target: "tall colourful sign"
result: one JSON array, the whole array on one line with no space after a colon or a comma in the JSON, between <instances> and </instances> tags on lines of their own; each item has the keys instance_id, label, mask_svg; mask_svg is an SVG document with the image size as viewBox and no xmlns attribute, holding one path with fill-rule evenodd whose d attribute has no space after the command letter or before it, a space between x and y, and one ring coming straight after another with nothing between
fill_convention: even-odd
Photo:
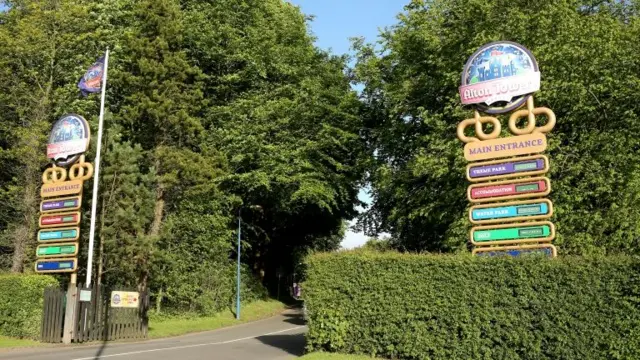
<instances>
[{"instance_id":1,"label":"tall colourful sign","mask_svg":"<svg viewBox=\"0 0 640 360\"><path fill-rule=\"evenodd\" d=\"M49 143L47 147L47 156L53 160L53 166L45 170L42 176L43 185L40 192L42 200L40 206L39 231L37 237L39 245L36 250L37 259L34 270L38 273L72 273L72 283L75 283L74 277L77 270L77 255L79 251L79 246L81 214L80 210L81 206L84 181L90 179L93 174L93 167L91 163L85 162L84 152L88 149L90 136L88 123L80 116L73 114L68 114L59 119L54 125L49 138Z\"/></svg>"},{"instance_id":2,"label":"tall colourful sign","mask_svg":"<svg viewBox=\"0 0 640 360\"><path fill-rule=\"evenodd\" d=\"M467 189L467 198L473 205L469 211L469 221L475 225L469 232L469 241L474 247L472 254L486 256L517 256L534 253L555 257L558 251L551 243L555 237L555 225L547 220L553 216L553 204L546 197L551 191L551 182L545 175L549 170L549 160L543 153L547 148L547 135L555 125L556 120L554 112L547 108L534 106L533 93L540 89L540 74L537 63L532 53L522 45L506 41L489 43L474 52L465 65L459 90L462 104L474 107L474 117L461 121L457 130L458 137L464 144L464 157L469 163L466 170L466 177L472 183ZM508 126L512 136L502 136L502 123L494 114L509 114ZM540 116L546 117L546 124L538 126L535 119ZM486 134L484 125L491 125L492 131Z\"/></svg>"}]
</instances>

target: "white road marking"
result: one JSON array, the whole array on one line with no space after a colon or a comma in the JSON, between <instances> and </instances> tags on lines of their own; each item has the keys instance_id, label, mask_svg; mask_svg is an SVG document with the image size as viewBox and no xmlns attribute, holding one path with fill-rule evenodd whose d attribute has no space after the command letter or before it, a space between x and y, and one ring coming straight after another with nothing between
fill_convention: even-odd
<instances>
[{"instance_id":1,"label":"white road marking","mask_svg":"<svg viewBox=\"0 0 640 360\"><path fill-rule=\"evenodd\" d=\"M144 350L122 353L103 355L99 357L100 359L105 358L124 356L146 353L169 350L173 350L206 346L219 345L232 343L246 340L253 339L263 336L273 335L275 334L287 332L303 328L306 326L298 326L296 327L290 328L282 330L259 335L218 342L197 344L180 346L161 348ZM90 357L71 359L74 360L92 360L96 359L95 355Z\"/></svg>"}]
</instances>

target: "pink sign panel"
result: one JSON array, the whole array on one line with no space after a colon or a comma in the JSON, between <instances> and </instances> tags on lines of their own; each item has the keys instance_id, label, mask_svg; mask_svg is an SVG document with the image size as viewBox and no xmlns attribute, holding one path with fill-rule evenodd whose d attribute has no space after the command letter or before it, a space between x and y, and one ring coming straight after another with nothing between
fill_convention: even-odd
<instances>
[{"instance_id":1,"label":"pink sign panel","mask_svg":"<svg viewBox=\"0 0 640 360\"><path fill-rule=\"evenodd\" d=\"M87 149L87 145L88 139L82 139L78 140L72 140L61 142L49 144L47 146L47 157L52 159L56 159L65 158L71 155L81 153Z\"/></svg>"},{"instance_id":2,"label":"pink sign panel","mask_svg":"<svg viewBox=\"0 0 640 360\"><path fill-rule=\"evenodd\" d=\"M522 75L507 77L468 85L464 85L459 87L460 96L464 105L483 103L490 105L496 102L501 101L509 102L515 97L531 93L540 90L540 72L531 72Z\"/></svg>"}]
</instances>

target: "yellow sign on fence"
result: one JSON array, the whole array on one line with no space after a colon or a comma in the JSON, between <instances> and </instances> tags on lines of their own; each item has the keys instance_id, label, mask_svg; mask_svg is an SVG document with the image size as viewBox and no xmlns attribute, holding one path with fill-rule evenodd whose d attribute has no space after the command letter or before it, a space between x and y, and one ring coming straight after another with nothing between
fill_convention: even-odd
<instances>
[{"instance_id":1,"label":"yellow sign on fence","mask_svg":"<svg viewBox=\"0 0 640 360\"><path fill-rule=\"evenodd\" d=\"M111 296L111 307L135 308L139 308L140 297L138 292L116 291L112 291Z\"/></svg>"}]
</instances>

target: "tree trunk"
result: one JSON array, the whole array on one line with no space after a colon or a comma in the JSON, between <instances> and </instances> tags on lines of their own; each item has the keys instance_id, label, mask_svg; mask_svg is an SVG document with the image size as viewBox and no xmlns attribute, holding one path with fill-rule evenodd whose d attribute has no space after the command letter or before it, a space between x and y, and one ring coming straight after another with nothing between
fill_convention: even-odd
<instances>
[{"instance_id":1,"label":"tree trunk","mask_svg":"<svg viewBox=\"0 0 640 360\"><path fill-rule=\"evenodd\" d=\"M150 228L149 235L152 236L157 236L160 232L163 216L165 204L164 195L164 191L163 186L159 185L156 190L156 201L154 209L154 216L153 221Z\"/></svg>"},{"instance_id":2,"label":"tree trunk","mask_svg":"<svg viewBox=\"0 0 640 360\"><path fill-rule=\"evenodd\" d=\"M24 265L28 258L27 251L33 248L36 241L37 220L38 212L38 188L40 176L39 169L39 156L35 153L39 150L37 135L27 137L24 147L33 153L26 159L23 175L24 187L21 200L17 208L22 215L22 221L16 224L11 236L14 249L11 271L17 273L24 271Z\"/></svg>"},{"instance_id":3,"label":"tree trunk","mask_svg":"<svg viewBox=\"0 0 640 360\"><path fill-rule=\"evenodd\" d=\"M159 291L156 298L156 304L155 302L156 308L156 313L159 314L161 313L161 305L163 298L164 292L162 286L159 290Z\"/></svg>"},{"instance_id":4,"label":"tree trunk","mask_svg":"<svg viewBox=\"0 0 640 360\"><path fill-rule=\"evenodd\" d=\"M165 204L163 187L159 184L156 190L156 200L154 208L154 216L148 235L152 237L158 236L160 232L163 216ZM148 268L145 268L140 278L138 283L138 287L139 291L145 291L148 289L149 273ZM149 260L150 259L146 259L145 261L148 266Z\"/></svg>"}]
</instances>

